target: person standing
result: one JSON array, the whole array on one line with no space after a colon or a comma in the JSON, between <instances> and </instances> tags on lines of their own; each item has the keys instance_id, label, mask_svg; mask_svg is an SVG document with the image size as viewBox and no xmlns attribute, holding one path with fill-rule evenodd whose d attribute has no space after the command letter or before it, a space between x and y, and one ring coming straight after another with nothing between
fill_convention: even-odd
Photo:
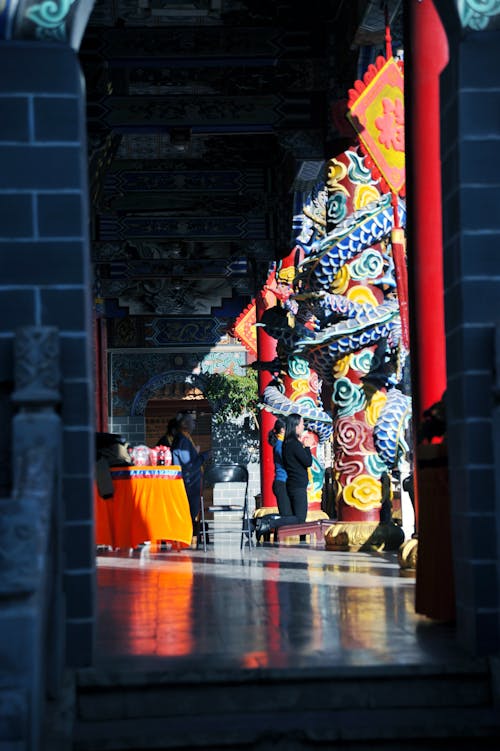
<instances>
[{"instance_id":1,"label":"person standing","mask_svg":"<svg viewBox=\"0 0 500 751\"><path fill-rule=\"evenodd\" d=\"M177 417L169 420L167 425L166 432L157 440L155 445L160 446L166 446L172 448L175 437L177 430L177 422L178 424Z\"/></svg>"},{"instance_id":2,"label":"person standing","mask_svg":"<svg viewBox=\"0 0 500 751\"><path fill-rule=\"evenodd\" d=\"M282 453L284 467L287 473L286 487L291 506L292 515L270 515L258 518L256 522L256 541L273 529L292 524L296 524L305 522L308 507L307 496L307 488L309 481L308 469L312 466L312 458L311 449L314 439L308 434L304 434L304 422L302 416L297 413L293 413L287 417Z\"/></svg>"},{"instance_id":3,"label":"person standing","mask_svg":"<svg viewBox=\"0 0 500 751\"><path fill-rule=\"evenodd\" d=\"M211 452L200 452L199 446L195 446L192 436L195 426L195 417L191 412L185 411L177 414L177 428L172 447L172 464L181 466L183 479L189 503L193 525L200 510L202 466L209 457Z\"/></svg>"},{"instance_id":4,"label":"person standing","mask_svg":"<svg viewBox=\"0 0 500 751\"><path fill-rule=\"evenodd\" d=\"M275 475L272 487L277 503L279 514L285 516L292 516L293 512L288 494L286 485L287 477L287 473L283 464L282 451L285 432L285 421L279 418L277 418L273 428L268 435L268 442L273 448L273 455Z\"/></svg>"}]
</instances>

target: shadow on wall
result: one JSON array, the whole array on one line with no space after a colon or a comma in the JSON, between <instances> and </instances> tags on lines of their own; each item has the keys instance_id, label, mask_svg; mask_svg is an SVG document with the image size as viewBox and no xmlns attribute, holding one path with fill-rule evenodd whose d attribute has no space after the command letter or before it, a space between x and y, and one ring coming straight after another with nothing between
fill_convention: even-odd
<instances>
[{"instance_id":1,"label":"shadow on wall","mask_svg":"<svg viewBox=\"0 0 500 751\"><path fill-rule=\"evenodd\" d=\"M213 424L212 442L214 463L233 463L246 465L259 462L259 432L253 416L245 416L222 424Z\"/></svg>"}]
</instances>

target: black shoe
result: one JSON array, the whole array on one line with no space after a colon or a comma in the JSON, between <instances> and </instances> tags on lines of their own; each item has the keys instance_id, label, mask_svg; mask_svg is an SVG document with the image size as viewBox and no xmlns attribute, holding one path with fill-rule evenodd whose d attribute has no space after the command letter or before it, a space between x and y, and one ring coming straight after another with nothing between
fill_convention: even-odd
<instances>
[{"instance_id":1,"label":"black shoe","mask_svg":"<svg viewBox=\"0 0 500 751\"><path fill-rule=\"evenodd\" d=\"M255 530L256 540L258 544L262 536L269 534L272 527L271 523L267 517L259 517L256 521L256 526Z\"/></svg>"}]
</instances>

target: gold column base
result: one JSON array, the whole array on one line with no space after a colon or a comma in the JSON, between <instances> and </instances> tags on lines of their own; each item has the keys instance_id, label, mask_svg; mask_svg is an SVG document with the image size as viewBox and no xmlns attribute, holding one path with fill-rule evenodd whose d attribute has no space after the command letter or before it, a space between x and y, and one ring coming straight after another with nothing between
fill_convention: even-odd
<instances>
[{"instance_id":1,"label":"gold column base","mask_svg":"<svg viewBox=\"0 0 500 751\"><path fill-rule=\"evenodd\" d=\"M325 532L325 545L326 549L335 551L366 552L398 549L404 539L403 529L395 524L382 524L378 522L336 522Z\"/></svg>"},{"instance_id":2,"label":"gold column base","mask_svg":"<svg viewBox=\"0 0 500 751\"><path fill-rule=\"evenodd\" d=\"M418 550L418 539L412 538L404 542L398 550L398 560L400 567L400 576L411 578L416 577L416 570Z\"/></svg>"},{"instance_id":3,"label":"gold column base","mask_svg":"<svg viewBox=\"0 0 500 751\"><path fill-rule=\"evenodd\" d=\"M279 510L277 506L273 506L269 507L264 507L256 508L253 515L254 519L266 516L272 514L278 514Z\"/></svg>"}]
</instances>

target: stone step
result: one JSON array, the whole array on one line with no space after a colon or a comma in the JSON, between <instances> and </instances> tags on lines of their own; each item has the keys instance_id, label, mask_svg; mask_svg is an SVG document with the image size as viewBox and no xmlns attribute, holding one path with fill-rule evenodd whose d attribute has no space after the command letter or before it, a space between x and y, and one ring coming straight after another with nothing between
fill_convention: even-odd
<instances>
[{"instance_id":1,"label":"stone step","mask_svg":"<svg viewBox=\"0 0 500 751\"><path fill-rule=\"evenodd\" d=\"M455 748L462 748L462 740L500 738L500 714L494 704L490 672L485 662L475 661L467 664L443 667L401 666L300 670L210 671L121 673L117 671L83 670L77 676L76 721L74 731L74 751L100 751L126 749L182 749L263 747L273 739L275 749L308 748L320 744L344 742L350 750L369 742L388 744L404 739L455 739ZM287 742L293 738L300 745L290 746Z\"/></svg>"},{"instance_id":2,"label":"stone step","mask_svg":"<svg viewBox=\"0 0 500 751\"><path fill-rule=\"evenodd\" d=\"M85 720L127 719L134 717L159 717L237 712L243 705L252 713L267 711L271 695L275 711L289 711L298 706L305 710L335 710L359 708L444 707L482 707L491 701L491 691L487 674L476 666L474 672L456 667L450 671L425 669L420 666L411 669L391 666L380 669L290 671L261 670L240 672L193 672L189 674L124 674L81 671L78 676L77 708L79 717ZM209 695L211 701L200 704L200 695Z\"/></svg>"},{"instance_id":3,"label":"stone step","mask_svg":"<svg viewBox=\"0 0 500 751\"><path fill-rule=\"evenodd\" d=\"M145 751L149 749L235 749L261 748L267 741L271 749L314 748L328 744L346 744L340 747L352 750L409 749L408 741L413 741L413 748L423 751L430 748L477 749L487 748L498 749L499 728L498 717L494 718L491 710L407 709L396 712L392 710L373 712L354 710L338 712L304 712L298 709L293 713L240 714L223 717L213 716L189 718L162 718L113 721L75 728L72 751Z\"/></svg>"}]
</instances>

